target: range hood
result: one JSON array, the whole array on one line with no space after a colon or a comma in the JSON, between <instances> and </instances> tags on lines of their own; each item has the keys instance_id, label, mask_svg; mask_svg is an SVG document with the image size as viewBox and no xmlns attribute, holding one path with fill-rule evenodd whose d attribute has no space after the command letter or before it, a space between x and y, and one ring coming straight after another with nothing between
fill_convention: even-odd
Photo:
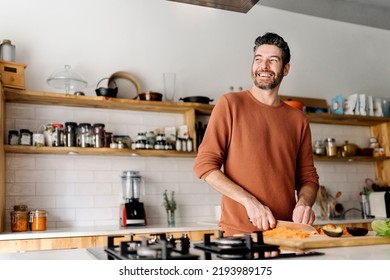
<instances>
[{"instance_id":1,"label":"range hood","mask_svg":"<svg viewBox=\"0 0 390 280\"><path fill-rule=\"evenodd\" d=\"M198 0L200 1L194 0L166 0L168 1L177 2L195 5L202 6L219 9L237 12L243 13L247 13L251 8L259 2L259 0Z\"/></svg>"}]
</instances>

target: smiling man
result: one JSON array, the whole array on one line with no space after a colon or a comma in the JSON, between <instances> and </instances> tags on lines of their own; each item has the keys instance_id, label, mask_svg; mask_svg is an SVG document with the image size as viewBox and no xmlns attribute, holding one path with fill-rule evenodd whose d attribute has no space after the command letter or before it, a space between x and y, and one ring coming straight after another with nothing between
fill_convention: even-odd
<instances>
[{"instance_id":1,"label":"smiling man","mask_svg":"<svg viewBox=\"0 0 390 280\"><path fill-rule=\"evenodd\" d=\"M255 40L252 74L253 84L251 89L240 92L228 93L222 96L214 108L194 164L194 171L197 177L202 179L222 194L220 226L225 236L275 228L277 219L310 224L314 222L315 217L312 207L315 201L319 185L317 173L313 161L310 126L303 112L282 102L279 97L279 88L284 77L288 75L290 68L290 48L281 36L273 33L266 33Z\"/></svg>"}]
</instances>

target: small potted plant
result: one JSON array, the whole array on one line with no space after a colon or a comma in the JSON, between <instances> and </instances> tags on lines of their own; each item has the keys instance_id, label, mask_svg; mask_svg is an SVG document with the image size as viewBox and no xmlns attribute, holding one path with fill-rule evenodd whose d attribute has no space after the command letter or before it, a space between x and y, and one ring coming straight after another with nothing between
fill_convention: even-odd
<instances>
[{"instance_id":1,"label":"small potted plant","mask_svg":"<svg viewBox=\"0 0 390 280\"><path fill-rule=\"evenodd\" d=\"M164 202L163 204L167 213L167 216L168 226L172 227L175 226L175 217L176 203L174 195L175 194L172 190L169 197L168 192L166 189L163 194Z\"/></svg>"}]
</instances>

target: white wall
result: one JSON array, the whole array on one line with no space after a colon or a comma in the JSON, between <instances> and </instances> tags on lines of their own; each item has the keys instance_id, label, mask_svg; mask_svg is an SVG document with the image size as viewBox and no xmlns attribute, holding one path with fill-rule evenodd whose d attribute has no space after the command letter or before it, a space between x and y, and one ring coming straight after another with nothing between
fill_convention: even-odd
<instances>
[{"instance_id":1,"label":"white wall","mask_svg":"<svg viewBox=\"0 0 390 280\"><path fill-rule=\"evenodd\" d=\"M95 95L94 90L98 81L120 70L128 71L139 78L143 90L162 91L162 72L177 72L177 96L205 95L217 99L232 86L248 88L251 84L250 75L253 42L257 36L269 31L277 32L287 40L292 51L292 67L289 75L283 82L281 94L330 99L338 94L345 95L356 92L370 94L374 96L389 96L390 32L383 30L302 15L257 5L247 15L160 0L86 0L80 1L15 0L2 3L0 39L11 39L16 46L16 61L27 64L26 80L27 90L62 92L45 84L50 74L68 64L87 79L89 86L85 91L87 95ZM7 155L7 208L26 200L31 206L47 208L57 214L51 215L50 222L53 227L77 225L117 224L117 205L120 200L117 177L123 169L138 168L151 178L148 195L144 200L149 204L152 221L164 221L160 200L163 189L170 188L177 190L179 202L183 205L180 215L182 221L211 220L214 216L214 206L219 200L218 195L208 187L194 178L191 169L193 159L165 159L154 158L128 159L88 157L78 159L59 156L39 156ZM375 176L372 164L361 163L353 165L317 163L322 184L336 191L340 188L346 188L345 200L349 207L359 207L358 196L364 178ZM348 127L335 127L330 130L313 127L313 138L324 138L335 133L337 140L363 141L370 135L367 128L352 129ZM38 123L29 121L30 115L18 115L26 110L18 106L7 106L7 129L29 128L34 130ZM64 121L82 121L86 116L76 110L63 116ZM80 204L74 204L80 193L79 184L88 184L87 190L81 195L88 200L87 206L81 198ZM75 179L64 186L61 182L66 176L62 175L64 165ZM127 84L120 97L129 97L134 94ZM105 120L109 125L116 116L115 112L110 112ZM54 172L47 181L41 182L40 175ZM77 171L82 163L86 170L88 179L84 179L84 173ZM68 216L65 223L58 213L65 209ZM152 117L146 114L138 119L144 124ZM59 116L47 114L42 121L49 121ZM29 108L33 115L45 108ZM63 193L71 195L67 202L62 199ZM25 183L25 171L33 173ZM103 176L105 180L101 185L96 182ZM197 208L190 208L188 204L197 204ZM51 188L52 179L57 183ZM162 121L155 126L167 124ZM52 163L48 168L46 159Z\"/></svg>"}]
</instances>

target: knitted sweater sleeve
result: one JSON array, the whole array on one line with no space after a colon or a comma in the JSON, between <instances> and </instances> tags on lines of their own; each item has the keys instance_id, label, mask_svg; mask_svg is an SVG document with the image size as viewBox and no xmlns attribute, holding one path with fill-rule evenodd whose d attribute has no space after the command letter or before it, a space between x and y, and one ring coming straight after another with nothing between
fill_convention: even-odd
<instances>
[{"instance_id":1,"label":"knitted sweater sleeve","mask_svg":"<svg viewBox=\"0 0 390 280\"><path fill-rule=\"evenodd\" d=\"M229 143L231 127L231 114L229 111L228 103L224 95L215 106L210 117L204 137L199 147L197 156L195 160L193 169L196 176L203 179L214 170L221 169Z\"/></svg>"}]
</instances>

